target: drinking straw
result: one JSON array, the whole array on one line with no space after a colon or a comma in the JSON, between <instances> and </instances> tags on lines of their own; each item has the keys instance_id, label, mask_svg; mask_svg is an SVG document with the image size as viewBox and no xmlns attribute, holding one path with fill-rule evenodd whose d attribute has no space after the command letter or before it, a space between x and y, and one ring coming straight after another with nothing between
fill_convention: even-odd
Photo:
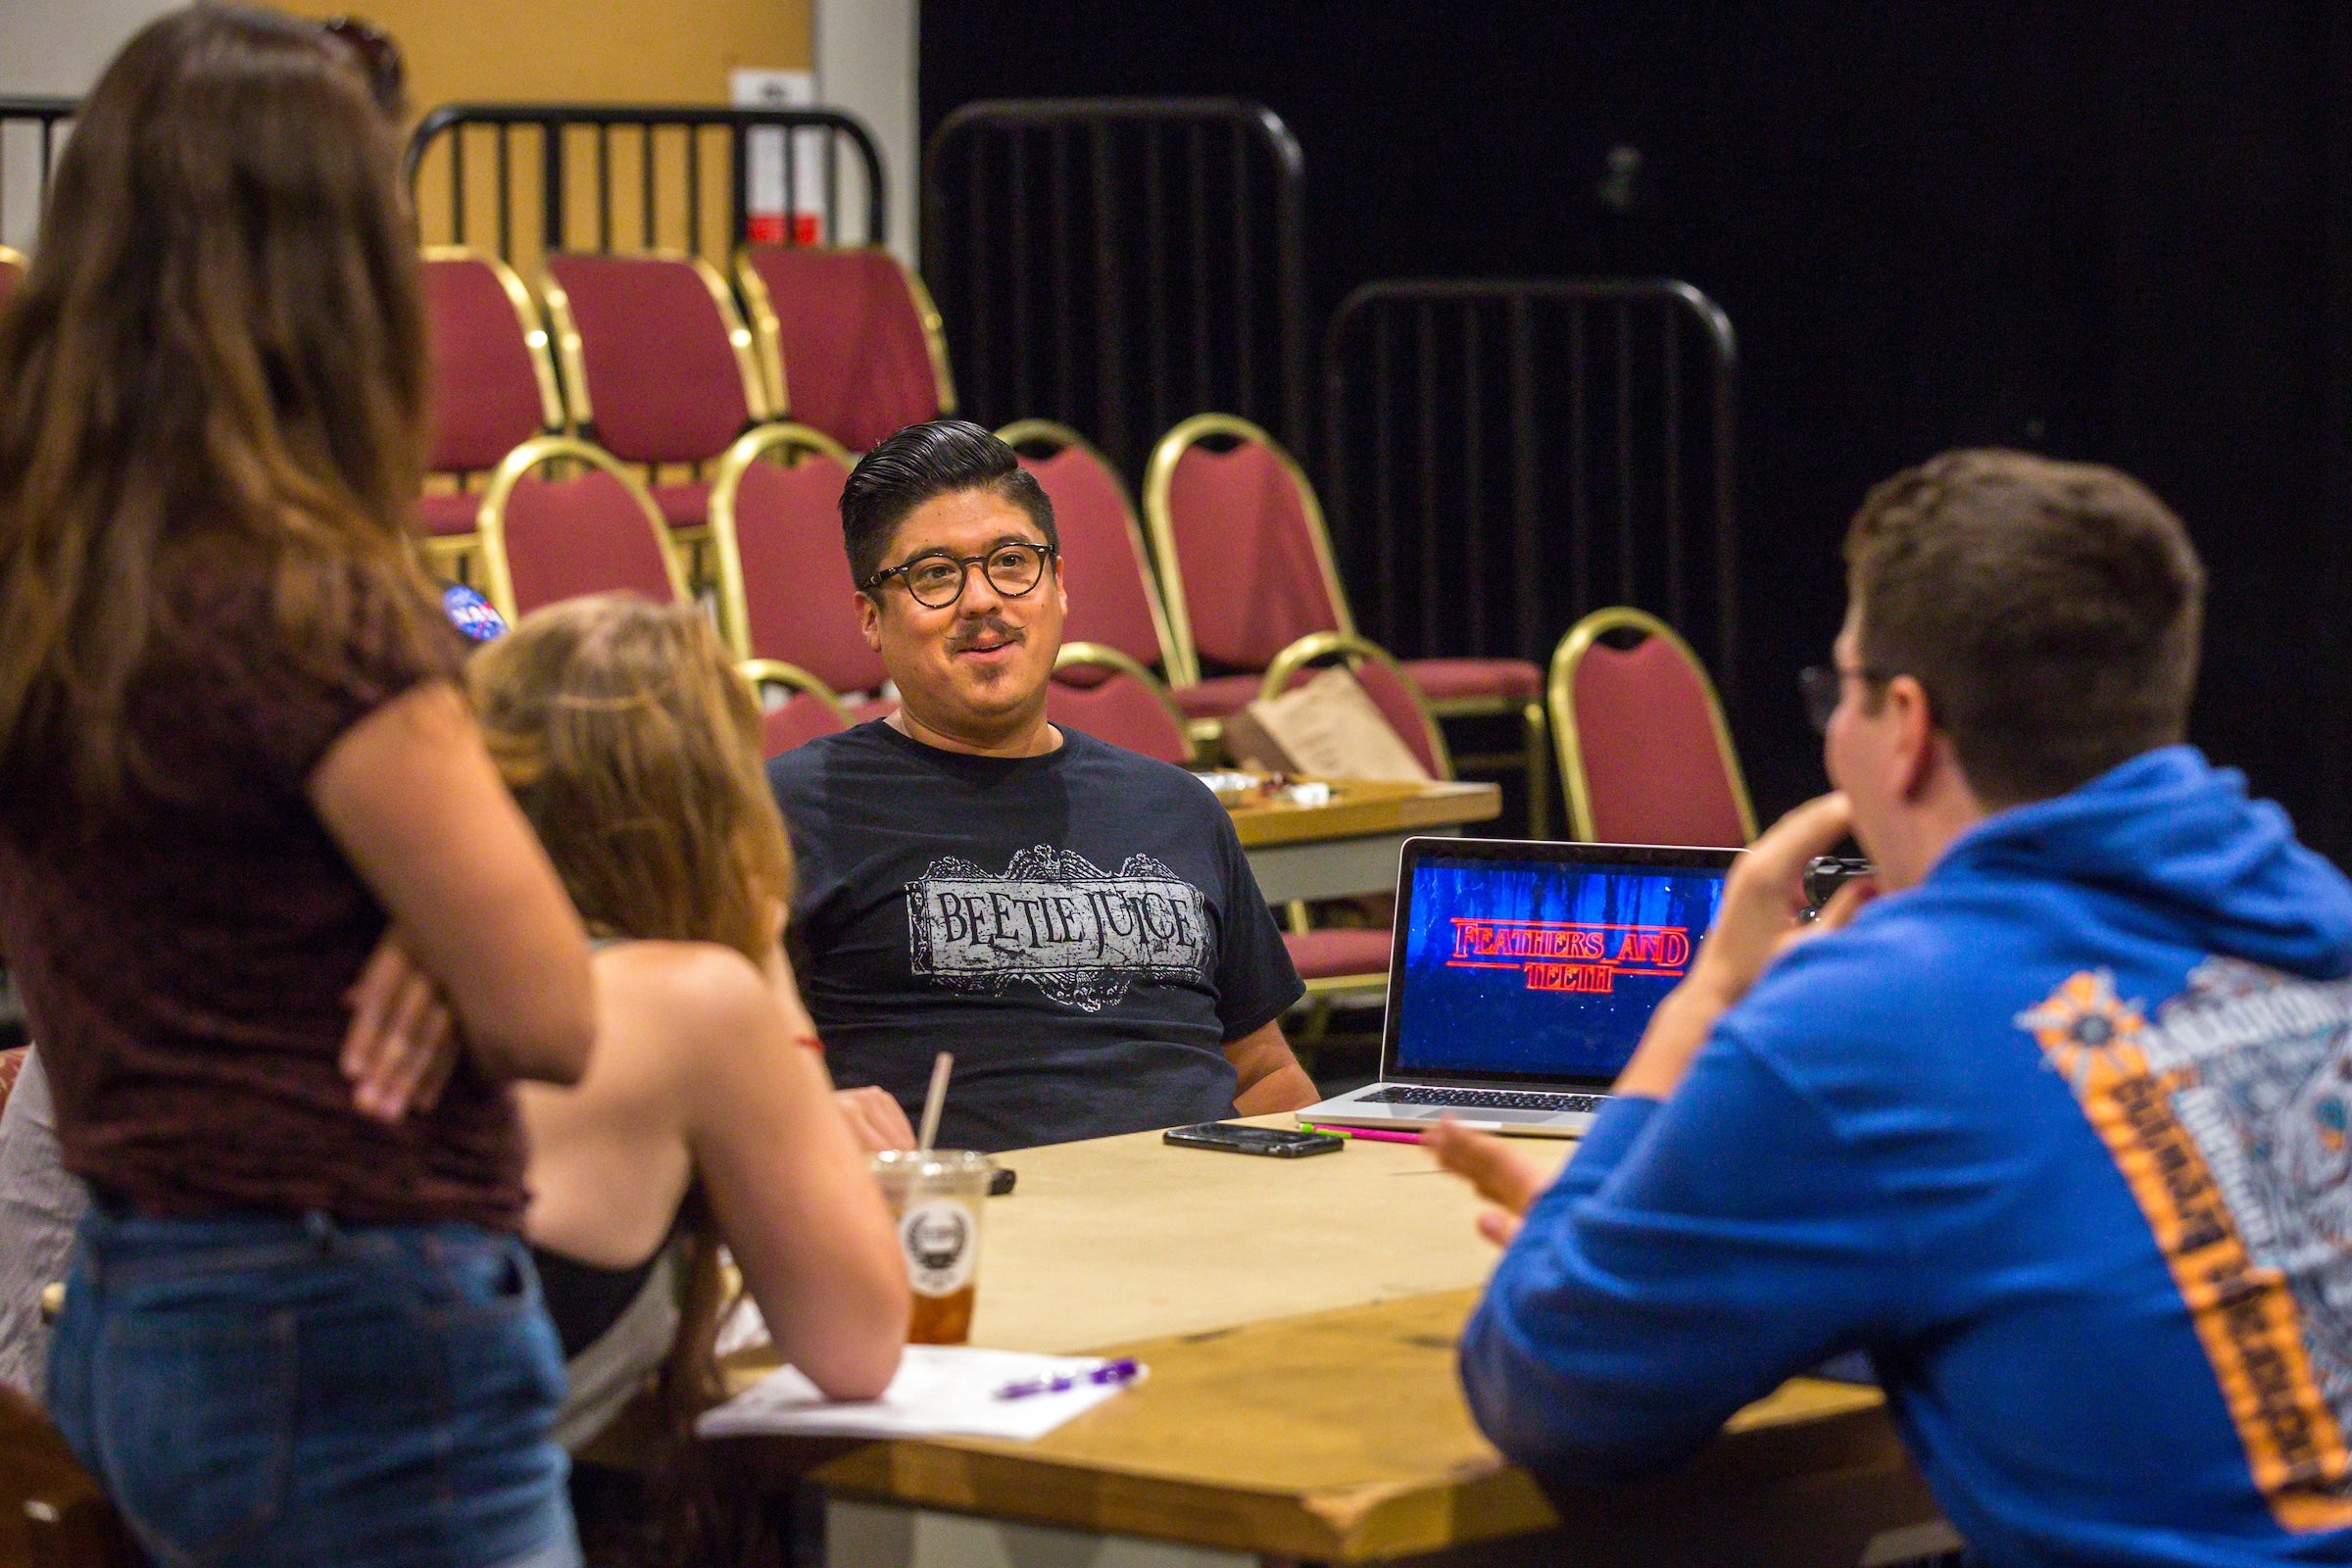
<instances>
[{"instance_id":1,"label":"drinking straw","mask_svg":"<svg viewBox=\"0 0 2352 1568\"><path fill-rule=\"evenodd\" d=\"M932 1149L944 1107L945 1097L954 1059L952 1054L942 1051L936 1056L919 1127L918 1152L927 1154Z\"/></svg>"}]
</instances>

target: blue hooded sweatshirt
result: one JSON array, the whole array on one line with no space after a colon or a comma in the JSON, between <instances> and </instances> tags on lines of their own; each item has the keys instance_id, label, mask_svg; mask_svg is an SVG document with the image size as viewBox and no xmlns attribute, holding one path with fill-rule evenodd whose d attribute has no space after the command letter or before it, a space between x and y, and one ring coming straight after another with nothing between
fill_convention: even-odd
<instances>
[{"instance_id":1,"label":"blue hooded sweatshirt","mask_svg":"<svg viewBox=\"0 0 2352 1568\"><path fill-rule=\"evenodd\" d=\"M1687 1458L1737 1409L1835 1353L1868 1353L1907 1444L1952 1523L1990 1564L2352 1563L2352 885L2295 841L2284 814L2184 746L2140 756L2069 795L1995 814L1956 841L1920 887L1870 904L1847 929L1793 950L1723 1017L1671 1101L1613 1100L1502 1259L1461 1345L1462 1376L1479 1424L1506 1453L1549 1481L1629 1478Z\"/></svg>"}]
</instances>

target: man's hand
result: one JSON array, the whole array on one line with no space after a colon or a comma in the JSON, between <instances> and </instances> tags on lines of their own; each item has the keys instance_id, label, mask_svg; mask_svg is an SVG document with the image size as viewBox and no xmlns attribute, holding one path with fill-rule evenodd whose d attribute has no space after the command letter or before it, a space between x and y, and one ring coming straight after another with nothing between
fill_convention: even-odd
<instances>
[{"instance_id":1,"label":"man's hand","mask_svg":"<svg viewBox=\"0 0 2352 1568\"><path fill-rule=\"evenodd\" d=\"M1775 823L1736 862L1728 878L1722 906L1685 983L1710 991L1726 1007L1742 997L1778 954L1792 943L1842 925L1876 890L1868 878L1846 884L1817 921L1806 922L1805 869L1813 859L1826 854L1851 832L1851 808L1842 793L1831 793L1802 804Z\"/></svg>"},{"instance_id":2,"label":"man's hand","mask_svg":"<svg viewBox=\"0 0 2352 1568\"><path fill-rule=\"evenodd\" d=\"M1808 939L1842 927L1878 891L1868 877L1842 885L1813 922L1802 919L1808 906L1802 882L1807 864L1836 846L1851 829L1851 809L1843 794L1834 793L1814 799L1787 813L1741 855L1729 875L1720 910L1685 979L1658 1004L1637 1052L1615 1085L1615 1093L1663 1099L1677 1087L1719 1017L1744 996L1779 954Z\"/></svg>"},{"instance_id":3,"label":"man's hand","mask_svg":"<svg viewBox=\"0 0 2352 1568\"><path fill-rule=\"evenodd\" d=\"M340 1068L354 1086L354 1104L363 1114L387 1123L398 1123L411 1109L431 1110L455 1066L460 1048L447 1003L436 982L416 966L395 935L387 931L345 999L354 1010L340 1053Z\"/></svg>"},{"instance_id":4,"label":"man's hand","mask_svg":"<svg viewBox=\"0 0 2352 1568\"><path fill-rule=\"evenodd\" d=\"M883 1089L868 1087L834 1091L834 1101L856 1140L868 1152L912 1149L916 1141L913 1130L898 1101Z\"/></svg>"},{"instance_id":5,"label":"man's hand","mask_svg":"<svg viewBox=\"0 0 2352 1568\"><path fill-rule=\"evenodd\" d=\"M1542 1170L1498 1137L1470 1131L1449 1118L1439 1121L1424 1135L1424 1146L1444 1168L1469 1180L1480 1195L1498 1206L1482 1212L1476 1223L1481 1234L1497 1246L1507 1246L1520 1230L1522 1216L1547 1184Z\"/></svg>"}]
</instances>

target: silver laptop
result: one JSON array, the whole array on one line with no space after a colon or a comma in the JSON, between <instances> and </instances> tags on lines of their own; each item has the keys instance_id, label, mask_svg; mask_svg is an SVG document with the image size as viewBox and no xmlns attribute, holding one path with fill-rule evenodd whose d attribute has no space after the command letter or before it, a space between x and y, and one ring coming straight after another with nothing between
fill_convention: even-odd
<instances>
[{"instance_id":1,"label":"silver laptop","mask_svg":"<svg viewBox=\"0 0 2352 1568\"><path fill-rule=\"evenodd\" d=\"M1719 907L1735 850L1413 837L1402 846L1389 990L1378 1082L1297 1112L1300 1121L1346 1127L1415 1129L1447 1115L1469 1127L1519 1135L1570 1137L1582 1134L1636 1047L1657 1003L1680 981Z\"/></svg>"}]
</instances>

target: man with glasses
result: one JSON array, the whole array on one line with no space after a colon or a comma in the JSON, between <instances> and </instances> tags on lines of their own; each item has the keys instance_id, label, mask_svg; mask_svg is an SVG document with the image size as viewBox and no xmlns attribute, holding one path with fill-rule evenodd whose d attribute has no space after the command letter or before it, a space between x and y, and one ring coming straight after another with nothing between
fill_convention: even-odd
<instances>
[{"instance_id":1,"label":"man with glasses","mask_svg":"<svg viewBox=\"0 0 2352 1568\"><path fill-rule=\"evenodd\" d=\"M1849 612L1829 666L1804 680L1837 792L1800 808L1764 835L1734 870L1718 920L1563 1176L1549 1188L1495 1141L1441 1128L1435 1152L1501 1205L1481 1227L1509 1247L1461 1344L1462 1378L1480 1423L1500 1447L1549 1480L1626 1477L1689 1456L1737 1409L1830 1356L1865 1352L1944 1512L1984 1563L2264 1564L2352 1561L2352 886L2295 840L2284 815L2182 743L2198 654L2204 572L2180 523L2148 490L2115 470L2002 452L1958 452L1898 475L1870 493L1847 535ZM1877 867L1804 923L1804 868L1850 831Z\"/></svg>"},{"instance_id":2,"label":"man with glasses","mask_svg":"<svg viewBox=\"0 0 2352 1568\"><path fill-rule=\"evenodd\" d=\"M1067 609L1051 502L1004 443L965 420L940 420L898 431L858 462L840 502L858 613L901 699L893 715L784 753L768 772L794 840L800 884L791 926L802 986L839 1084L881 1086L910 1113L921 1102L935 1053L952 1050L956 1063L940 1141L985 1152L1298 1107L1318 1098L1284 1040L1279 1018L1304 992L1222 806L1181 770L1047 722L1046 698Z\"/></svg>"}]
</instances>

